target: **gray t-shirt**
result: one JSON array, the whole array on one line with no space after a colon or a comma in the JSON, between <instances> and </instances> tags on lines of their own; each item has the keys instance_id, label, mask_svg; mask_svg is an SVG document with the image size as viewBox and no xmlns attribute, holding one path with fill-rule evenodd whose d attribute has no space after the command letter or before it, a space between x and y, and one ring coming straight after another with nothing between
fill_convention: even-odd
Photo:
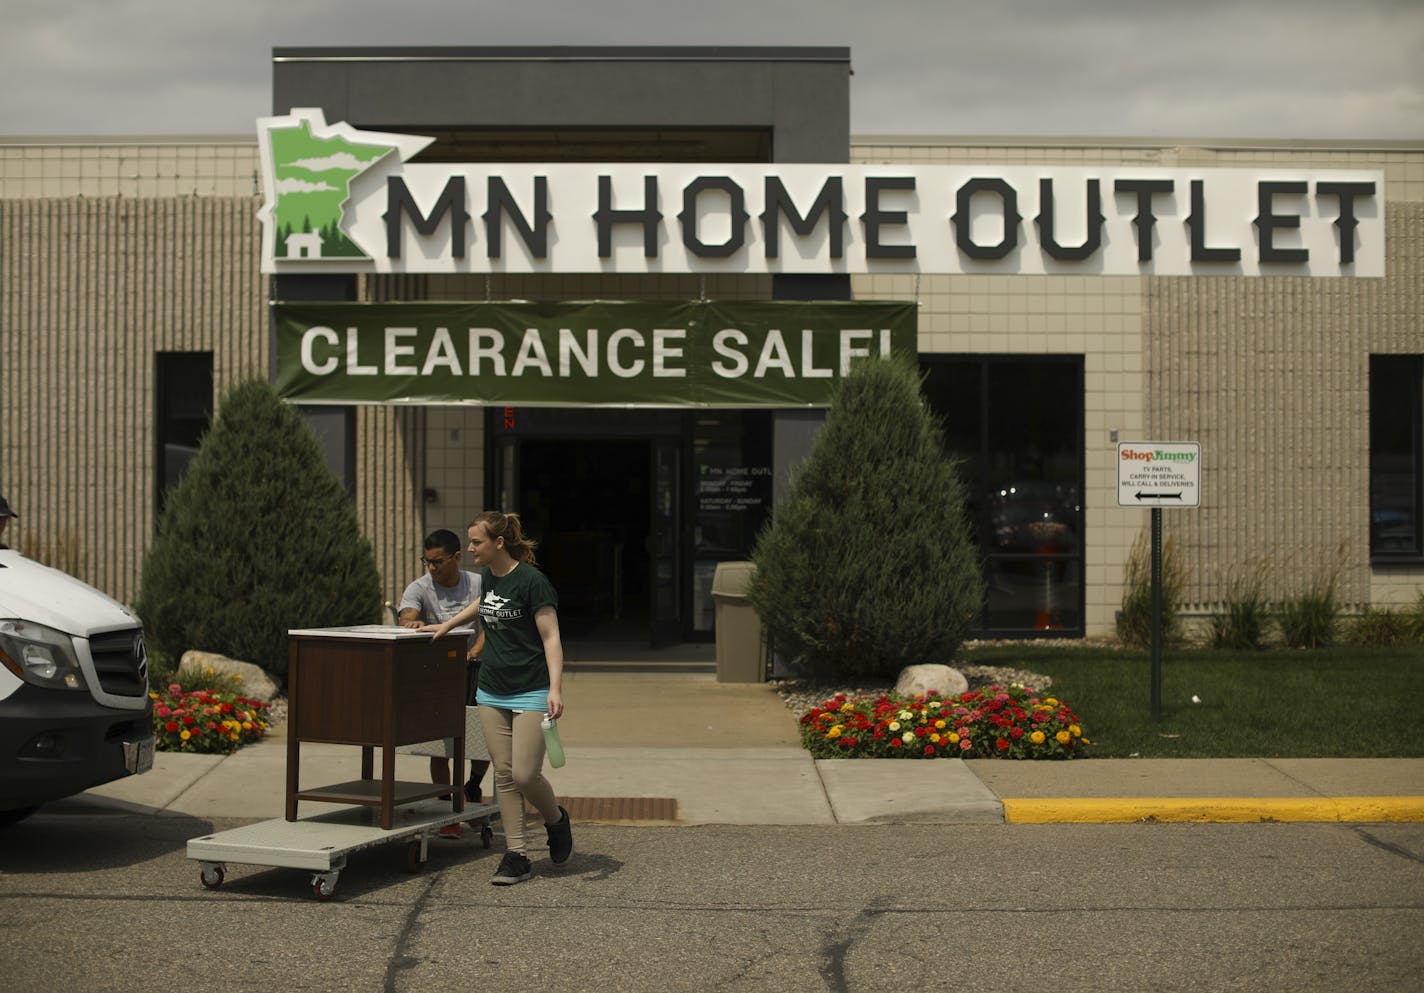
<instances>
[{"instance_id":1,"label":"gray t-shirt","mask_svg":"<svg viewBox=\"0 0 1424 993\"><path fill-rule=\"evenodd\" d=\"M435 582L428 572L409 584L403 594L398 609L398 613L408 609L418 610L422 621L429 624L438 624L453 617L469 604L479 599L482 591L481 580L477 574L462 569L458 574L458 580L454 587L445 587ZM472 620L470 625L477 628L477 623Z\"/></svg>"}]
</instances>

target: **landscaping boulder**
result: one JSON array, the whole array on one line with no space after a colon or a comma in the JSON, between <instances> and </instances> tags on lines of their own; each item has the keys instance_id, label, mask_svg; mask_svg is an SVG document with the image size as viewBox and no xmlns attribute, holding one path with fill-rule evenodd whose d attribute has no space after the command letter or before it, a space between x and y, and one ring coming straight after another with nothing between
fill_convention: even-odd
<instances>
[{"instance_id":1,"label":"landscaping boulder","mask_svg":"<svg viewBox=\"0 0 1424 993\"><path fill-rule=\"evenodd\" d=\"M964 675L950 666L938 664L919 664L906 667L902 670L894 687L894 695L907 697L934 692L944 697L957 695L968 691L968 682Z\"/></svg>"},{"instance_id":2,"label":"landscaping boulder","mask_svg":"<svg viewBox=\"0 0 1424 993\"><path fill-rule=\"evenodd\" d=\"M254 664L232 659L216 653L192 650L183 653L178 669L179 683L185 672L201 673L209 669L219 674L237 677L240 681L236 691L241 696L269 703L278 693L278 687L269 675L260 667Z\"/></svg>"}]
</instances>

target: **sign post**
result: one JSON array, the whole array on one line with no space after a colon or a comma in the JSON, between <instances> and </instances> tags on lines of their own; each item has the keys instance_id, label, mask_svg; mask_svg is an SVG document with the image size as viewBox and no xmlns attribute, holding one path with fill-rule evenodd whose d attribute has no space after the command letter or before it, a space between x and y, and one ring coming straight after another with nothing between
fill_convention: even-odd
<instances>
[{"instance_id":1,"label":"sign post","mask_svg":"<svg viewBox=\"0 0 1424 993\"><path fill-rule=\"evenodd\" d=\"M1118 506L1147 507L1151 509L1151 715L1154 722L1161 719L1162 651L1161 611L1162 607L1162 535L1161 508L1165 506L1195 508L1199 506L1200 480L1200 445L1195 442L1144 442L1122 442L1118 446Z\"/></svg>"}]
</instances>

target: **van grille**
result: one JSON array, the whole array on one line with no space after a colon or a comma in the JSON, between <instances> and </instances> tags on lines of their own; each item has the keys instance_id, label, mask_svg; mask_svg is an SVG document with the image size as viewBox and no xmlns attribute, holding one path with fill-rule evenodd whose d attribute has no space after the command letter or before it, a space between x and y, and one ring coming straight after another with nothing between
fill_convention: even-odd
<instances>
[{"instance_id":1,"label":"van grille","mask_svg":"<svg viewBox=\"0 0 1424 993\"><path fill-rule=\"evenodd\" d=\"M92 659L102 690L110 695L129 697L144 697L148 690L147 655L141 628L135 628L96 635L89 639Z\"/></svg>"}]
</instances>

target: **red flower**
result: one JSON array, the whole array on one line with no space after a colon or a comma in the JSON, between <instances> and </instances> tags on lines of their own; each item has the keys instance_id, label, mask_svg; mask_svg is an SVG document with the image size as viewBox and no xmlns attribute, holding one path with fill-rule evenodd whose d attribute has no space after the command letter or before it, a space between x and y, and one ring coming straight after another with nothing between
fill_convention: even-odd
<instances>
[{"instance_id":1,"label":"red flower","mask_svg":"<svg viewBox=\"0 0 1424 993\"><path fill-rule=\"evenodd\" d=\"M900 738L894 738L889 742L889 747L894 748L898 748L902 747L902 743Z\"/></svg>"},{"instance_id":2,"label":"red flower","mask_svg":"<svg viewBox=\"0 0 1424 993\"><path fill-rule=\"evenodd\" d=\"M169 720L165 725L165 730L170 733L174 733L180 730L180 726L178 722Z\"/></svg>"},{"instance_id":3,"label":"red flower","mask_svg":"<svg viewBox=\"0 0 1424 993\"><path fill-rule=\"evenodd\" d=\"M855 747L858 743L858 739L847 736L842 736L840 743L843 747L850 748Z\"/></svg>"},{"instance_id":4,"label":"red flower","mask_svg":"<svg viewBox=\"0 0 1424 993\"><path fill-rule=\"evenodd\" d=\"M915 731L916 736L922 738L927 736L929 732L928 727L922 725L916 728Z\"/></svg>"},{"instance_id":5,"label":"red flower","mask_svg":"<svg viewBox=\"0 0 1424 993\"><path fill-rule=\"evenodd\" d=\"M935 746L927 744L924 748L924 754L927 756L931 756L935 754Z\"/></svg>"},{"instance_id":6,"label":"red flower","mask_svg":"<svg viewBox=\"0 0 1424 993\"><path fill-rule=\"evenodd\" d=\"M996 746L999 751L1007 751L1011 747L1009 740L1000 737L996 742Z\"/></svg>"},{"instance_id":7,"label":"red flower","mask_svg":"<svg viewBox=\"0 0 1424 993\"><path fill-rule=\"evenodd\" d=\"M1013 726L1009 732L1011 737L1016 740L1021 738L1025 732L1020 726Z\"/></svg>"},{"instance_id":8,"label":"red flower","mask_svg":"<svg viewBox=\"0 0 1424 993\"><path fill-rule=\"evenodd\" d=\"M877 727L875 730L873 735L874 739L879 740L883 739L885 736L885 732L883 728Z\"/></svg>"},{"instance_id":9,"label":"red flower","mask_svg":"<svg viewBox=\"0 0 1424 993\"><path fill-rule=\"evenodd\" d=\"M191 726L195 724L196 720L192 714L185 714L183 717L183 724L186 725Z\"/></svg>"}]
</instances>

